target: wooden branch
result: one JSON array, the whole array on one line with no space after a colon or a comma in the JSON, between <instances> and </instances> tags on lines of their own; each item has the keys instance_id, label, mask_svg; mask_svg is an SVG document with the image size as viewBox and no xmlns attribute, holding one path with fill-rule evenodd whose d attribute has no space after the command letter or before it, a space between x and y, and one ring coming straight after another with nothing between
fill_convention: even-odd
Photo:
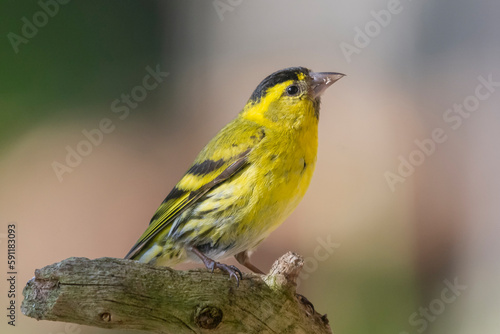
<instances>
[{"instance_id":1,"label":"wooden branch","mask_svg":"<svg viewBox=\"0 0 500 334\"><path fill-rule=\"evenodd\" d=\"M144 330L153 333L212 333L216 334L233 333L331 333L327 318L317 313L307 299L295 293L296 279L303 265L302 257L289 252L276 261L268 275L245 274L238 288L234 280L229 280L228 275L217 271L213 273L203 270L178 271L164 267L158 267L129 260L109 258L91 260L84 258L70 258L35 271L35 277L28 282L23 292L25 298L21 307L23 314L37 319L69 322L105 328Z\"/></svg>"}]
</instances>

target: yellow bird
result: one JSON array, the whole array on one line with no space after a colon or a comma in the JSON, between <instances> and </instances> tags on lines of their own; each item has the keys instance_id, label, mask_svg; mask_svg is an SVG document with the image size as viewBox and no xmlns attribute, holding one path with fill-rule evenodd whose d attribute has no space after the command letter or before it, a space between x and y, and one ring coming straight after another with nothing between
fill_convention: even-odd
<instances>
[{"instance_id":1,"label":"yellow bird","mask_svg":"<svg viewBox=\"0 0 500 334\"><path fill-rule=\"evenodd\" d=\"M345 75L329 72L317 73L303 67L293 67L278 71L270 75L259 84L238 116L221 130L203 149L185 174L164 200L152 218L149 226L125 258L158 265L169 266L188 261L202 261L209 270L219 269L225 271L239 283L237 273L242 276L239 268L215 261L232 256L240 263L256 273L263 273L250 262L249 253L286 219L302 199L309 185L316 164L320 97L324 90Z\"/></svg>"}]
</instances>

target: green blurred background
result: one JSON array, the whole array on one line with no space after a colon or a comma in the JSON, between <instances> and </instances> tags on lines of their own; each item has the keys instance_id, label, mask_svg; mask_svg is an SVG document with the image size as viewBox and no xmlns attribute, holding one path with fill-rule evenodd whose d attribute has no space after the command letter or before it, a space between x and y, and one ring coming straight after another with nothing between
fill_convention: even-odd
<instances>
[{"instance_id":1,"label":"green blurred background","mask_svg":"<svg viewBox=\"0 0 500 334\"><path fill-rule=\"evenodd\" d=\"M291 217L259 247L252 259L258 267L269 269L274 260L291 249L307 258L299 289L321 313L327 313L334 333L498 333L500 308L499 275L499 220L500 118L498 110L500 92L492 91L454 130L444 118L448 109L474 95L482 77L500 81L500 3L493 1L320 1L128 1L70 1L66 3L4 0L0 3L2 40L0 48L0 237L2 254L6 254L6 226L13 221L18 225L18 293L36 269L69 257L123 257L149 223L152 214L207 141L240 111L256 85L271 72L290 66L304 66L317 71L335 71L348 74L325 93L322 103L317 170L305 199ZM401 156L407 159L436 128L443 128L447 137L410 175L391 189L386 179L387 172L397 173ZM38 322L19 314L15 328L8 326L5 316L0 326L2 333L108 333L112 331L52 322ZM69 172L57 174L53 166L66 163L68 150L83 148L84 132L96 130L103 119L109 119L113 127ZM128 110L127 118L112 105L117 99L140 92L149 67L169 74ZM448 283L456 280L467 287L451 303L439 303ZM39 23L31 38L22 37L25 22ZM1 308L8 304L2 279ZM45 6L53 15L38 14ZM430 316L421 315L422 308L430 309Z\"/></svg>"}]
</instances>

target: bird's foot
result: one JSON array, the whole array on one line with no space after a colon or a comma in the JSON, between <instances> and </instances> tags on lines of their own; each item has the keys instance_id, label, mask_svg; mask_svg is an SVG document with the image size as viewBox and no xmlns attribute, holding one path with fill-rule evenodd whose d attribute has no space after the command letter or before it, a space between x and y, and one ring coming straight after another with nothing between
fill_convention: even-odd
<instances>
[{"instance_id":1,"label":"bird's foot","mask_svg":"<svg viewBox=\"0 0 500 334\"><path fill-rule=\"evenodd\" d=\"M207 269L211 270L212 273L215 269L218 269L222 271L224 271L229 274L230 278L234 277L237 283L237 286L239 286L240 277L243 280L242 273L236 266L232 265L225 265L227 264L217 262L212 260L211 264L210 265L206 265ZM239 278L237 274L239 274Z\"/></svg>"},{"instance_id":2,"label":"bird's foot","mask_svg":"<svg viewBox=\"0 0 500 334\"><path fill-rule=\"evenodd\" d=\"M216 269L221 269L219 270L224 271L229 274L230 278L234 277L237 283L237 287L239 287L240 278L243 279L241 271L237 267L233 265L228 265L214 261L214 260L208 257L195 247L191 247L191 251L199 257L202 261L207 269L209 269L212 273ZM239 274L239 278L237 274Z\"/></svg>"}]
</instances>

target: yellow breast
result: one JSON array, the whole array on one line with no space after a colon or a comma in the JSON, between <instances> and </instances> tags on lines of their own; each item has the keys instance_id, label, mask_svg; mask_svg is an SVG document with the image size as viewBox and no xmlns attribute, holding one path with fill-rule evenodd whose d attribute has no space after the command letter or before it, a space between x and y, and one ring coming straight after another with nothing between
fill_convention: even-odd
<instances>
[{"instance_id":1,"label":"yellow breast","mask_svg":"<svg viewBox=\"0 0 500 334\"><path fill-rule=\"evenodd\" d=\"M259 238L263 239L281 224L296 207L304 196L311 180L316 162L317 148L317 119L312 119L308 122L302 122L300 128L289 131L284 131L280 129L267 129L265 138L259 147L252 152L249 158L250 166L245 175L250 184L254 184L253 191L246 216L240 224L240 230L251 231Z\"/></svg>"}]
</instances>

